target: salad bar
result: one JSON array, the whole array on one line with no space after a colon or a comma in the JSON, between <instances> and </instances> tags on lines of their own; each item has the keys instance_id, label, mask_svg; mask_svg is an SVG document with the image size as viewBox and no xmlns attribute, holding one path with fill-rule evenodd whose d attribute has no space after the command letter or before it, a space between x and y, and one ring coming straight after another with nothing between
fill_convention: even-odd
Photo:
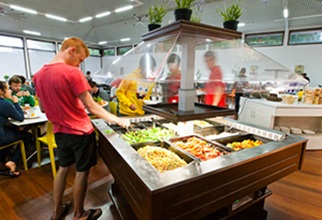
<instances>
[{"instance_id":1,"label":"salad bar","mask_svg":"<svg viewBox=\"0 0 322 220\"><path fill-rule=\"evenodd\" d=\"M265 216L265 212L263 208L265 198L271 194L267 189L267 185L299 169L305 149L307 140L300 137L291 135L287 136L283 133L249 126L230 119L220 119L212 118L193 121L194 134L179 136L176 130L177 123L153 115L141 117L130 118L132 123L130 129L124 129L117 126L108 124L99 118L92 121L99 134L99 153L113 175L115 181L109 193L122 219L200 219L204 218L213 219L225 218L239 214L243 209L252 210Z\"/></svg>"}]
</instances>

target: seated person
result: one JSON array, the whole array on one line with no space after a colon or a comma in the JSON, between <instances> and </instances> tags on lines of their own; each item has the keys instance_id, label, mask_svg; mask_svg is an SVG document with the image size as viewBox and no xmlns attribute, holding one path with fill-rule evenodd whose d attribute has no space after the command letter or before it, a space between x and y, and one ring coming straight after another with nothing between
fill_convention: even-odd
<instances>
[{"instance_id":1,"label":"seated person","mask_svg":"<svg viewBox=\"0 0 322 220\"><path fill-rule=\"evenodd\" d=\"M137 68L131 73L127 77L127 79L123 79L120 84L116 91L116 95L118 99L119 103L119 109L120 115L137 116L143 115L146 113L143 109L143 100L149 100L155 83L147 81L156 66L156 62L154 58L149 54L144 54L140 59L139 63L139 67Z\"/></svg>"},{"instance_id":2,"label":"seated person","mask_svg":"<svg viewBox=\"0 0 322 220\"><path fill-rule=\"evenodd\" d=\"M20 77L17 75L13 75L9 80L9 84L10 88L12 91L12 95L18 97L19 101L18 101L20 106L25 106L23 105L28 104L32 107L35 106L35 101L32 95L30 95L30 93L22 88L22 83ZM8 101L12 103L12 101L11 99L7 99Z\"/></svg>"},{"instance_id":3,"label":"seated person","mask_svg":"<svg viewBox=\"0 0 322 220\"><path fill-rule=\"evenodd\" d=\"M32 95L33 95L34 97L35 93L34 89L30 86L26 84L26 78L22 75L18 75L21 80L22 87L21 85L22 90L27 91Z\"/></svg>"},{"instance_id":4,"label":"seated person","mask_svg":"<svg viewBox=\"0 0 322 220\"><path fill-rule=\"evenodd\" d=\"M18 103L18 99L16 96L12 96L12 92L9 88L6 82L0 80L0 142L0 146L8 144L18 140L23 140L26 148L26 150L31 143L32 139L32 134L27 132L20 131L7 126L6 125L8 122L9 117L15 120L22 121L24 120L24 115L22 109ZM20 153L20 149L18 148L10 155L11 148L5 148L0 151L0 162L6 169L10 169L8 173L2 171L1 174L6 174L12 177L20 176L20 172L16 171L16 163L20 161L21 157ZM4 99L12 100L12 104ZM12 158L8 160L7 158Z\"/></svg>"},{"instance_id":5,"label":"seated person","mask_svg":"<svg viewBox=\"0 0 322 220\"><path fill-rule=\"evenodd\" d=\"M109 102L109 96L106 91L102 88L100 88L98 87L96 82L92 81L89 81L91 88L90 92L94 100L95 101L102 105L101 101ZM104 109L108 110L108 105L106 105L105 107L104 105Z\"/></svg>"},{"instance_id":6,"label":"seated person","mask_svg":"<svg viewBox=\"0 0 322 220\"><path fill-rule=\"evenodd\" d=\"M168 76L167 76L165 80L168 81L167 97L169 103L177 103L178 101L178 91L180 87L181 72L179 68L180 66L180 61L181 61L179 56L173 53L173 54L170 55L167 60L167 65L170 72Z\"/></svg>"}]
</instances>

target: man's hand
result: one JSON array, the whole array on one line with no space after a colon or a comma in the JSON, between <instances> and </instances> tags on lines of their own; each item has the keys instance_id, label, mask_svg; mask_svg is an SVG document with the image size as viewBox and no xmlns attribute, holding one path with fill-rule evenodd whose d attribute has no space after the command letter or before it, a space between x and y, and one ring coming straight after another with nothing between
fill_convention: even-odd
<instances>
[{"instance_id":1,"label":"man's hand","mask_svg":"<svg viewBox=\"0 0 322 220\"><path fill-rule=\"evenodd\" d=\"M13 103L18 103L19 100L17 96L12 96L11 101L12 99Z\"/></svg>"},{"instance_id":2,"label":"man's hand","mask_svg":"<svg viewBox=\"0 0 322 220\"><path fill-rule=\"evenodd\" d=\"M119 117L116 123L120 126L124 128L128 128L130 125L130 120L126 118L121 118Z\"/></svg>"},{"instance_id":3,"label":"man's hand","mask_svg":"<svg viewBox=\"0 0 322 220\"><path fill-rule=\"evenodd\" d=\"M28 91L19 91L19 92L15 94L19 97L25 96L29 96L30 95Z\"/></svg>"},{"instance_id":4,"label":"man's hand","mask_svg":"<svg viewBox=\"0 0 322 220\"><path fill-rule=\"evenodd\" d=\"M130 106L130 109L133 111L137 109L136 105L132 103Z\"/></svg>"},{"instance_id":5,"label":"man's hand","mask_svg":"<svg viewBox=\"0 0 322 220\"><path fill-rule=\"evenodd\" d=\"M30 95L29 91L23 91L23 96L30 96Z\"/></svg>"}]
</instances>

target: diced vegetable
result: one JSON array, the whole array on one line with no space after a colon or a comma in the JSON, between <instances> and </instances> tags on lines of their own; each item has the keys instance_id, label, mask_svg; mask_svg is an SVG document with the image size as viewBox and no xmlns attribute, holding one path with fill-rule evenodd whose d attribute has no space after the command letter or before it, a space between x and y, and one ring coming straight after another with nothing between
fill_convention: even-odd
<instances>
[{"instance_id":1,"label":"diced vegetable","mask_svg":"<svg viewBox=\"0 0 322 220\"><path fill-rule=\"evenodd\" d=\"M217 149L213 147L212 146L210 143L208 143L205 141L195 137L192 137L187 140L188 141L182 142L184 141L177 141L173 143L184 150L199 158L203 161L218 157L219 156L223 155L223 153Z\"/></svg>"}]
</instances>

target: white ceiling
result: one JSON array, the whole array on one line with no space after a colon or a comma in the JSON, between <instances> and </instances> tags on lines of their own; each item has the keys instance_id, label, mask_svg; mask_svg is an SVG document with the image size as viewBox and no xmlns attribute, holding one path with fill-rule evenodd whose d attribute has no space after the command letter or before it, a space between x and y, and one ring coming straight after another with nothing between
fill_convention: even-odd
<instances>
[{"instance_id":1,"label":"white ceiling","mask_svg":"<svg viewBox=\"0 0 322 220\"><path fill-rule=\"evenodd\" d=\"M147 32L148 17L146 17L148 6L152 0L58 0L30 0L26 1L16 0L0 0L0 5L3 9L0 13L0 32L24 35L22 30L27 30L40 32L43 38L57 40L62 40L66 37L71 36L76 36L84 39L87 44L94 46L101 41L109 41L103 47L134 44L141 42L141 35ZM318 27L322 27L322 0L241 0L241 6L243 10L243 14L239 20L247 25L238 29L238 30L244 33L275 31L285 30L286 27L292 29ZM209 25L222 26L222 21L220 16L216 12L216 7L221 9L232 2L236 2L236 0L206 0L207 4L202 13L202 22ZM13 10L8 6L13 4L35 10L40 14L34 15ZM50 19L43 15L48 13L67 18L69 22L62 22ZM163 26L174 21L173 9L171 9L164 18ZM135 8L125 12L117 13L113 12L115 9L130 4ZM112 11L111 15L98 19L93 16L106 11ZM289 17L287 23L283 17L283 7L289 8ZM79 24L78 20L88 16L94 17L91 21ZM124 42L120 42L120 38L127 38L128 36L132 41Z\"/></svg>"}]
</instances>

